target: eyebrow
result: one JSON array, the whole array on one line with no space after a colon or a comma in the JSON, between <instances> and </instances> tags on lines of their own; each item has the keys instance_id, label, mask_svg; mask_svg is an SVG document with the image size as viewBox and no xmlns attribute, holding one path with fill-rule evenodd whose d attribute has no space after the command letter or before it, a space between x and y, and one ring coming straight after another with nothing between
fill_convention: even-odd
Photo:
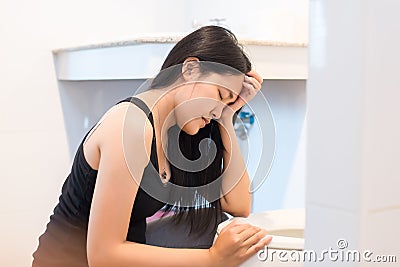
<instances>
[{"instance_id":1,"label":"eyebrow","mask_svg":"<svg viewBox=\"0 0 400 267\"><path fill-rule=\"evenodd\" d=\"M232 99L234 98L232 91L229 90L229 97L227 98ZM234 101L227 103L229 104L233 104L237 99L237 97Z\"/></svg>"}]
</instances>

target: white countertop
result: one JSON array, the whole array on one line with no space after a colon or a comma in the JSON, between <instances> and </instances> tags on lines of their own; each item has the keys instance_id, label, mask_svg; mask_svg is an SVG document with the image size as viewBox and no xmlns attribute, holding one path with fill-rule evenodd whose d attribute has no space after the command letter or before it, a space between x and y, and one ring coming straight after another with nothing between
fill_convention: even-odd
<instances>
[{"instance_id":1,"label":"white countertop","mask_svg":"<svg viewBox=\"0 0 400 267\"><path fill-rule=\"evenodd\" d=\"M161 43L176 43L184 37L182 36L150 36L148 37L139 37L132 39L126 40L112 41L100 43L92 44L81 45L72 47L54 49L52 53L57 53L61 52L83 50L114 47L134 45L138 44ZM292 43L276 41L268 40L246 39L238 39L238 43L245 45L267 46L278 47L307 47L308 44L304 43Z\"/></svg>"}]
</instances>

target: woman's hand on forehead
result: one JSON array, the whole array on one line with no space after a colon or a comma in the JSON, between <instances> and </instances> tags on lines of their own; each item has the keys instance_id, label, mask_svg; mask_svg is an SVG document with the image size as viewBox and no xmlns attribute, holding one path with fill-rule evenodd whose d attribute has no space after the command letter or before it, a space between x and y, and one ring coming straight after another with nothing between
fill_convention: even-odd
<instances>
[{"instance_id":1,"label":"woman's hand on forehead","mask_svg":"<svg viewBox=\"0 0 400 267\"><path fill-rule=\"evenodd\" d=\"M258 92L261 88L261 84L263 80L260 74L258 74L254 69L246 74L243 83L242 89L239 94L234 103L228 105L224 109L222 113L221 118L227 118L230 122L234 113L250 101Z\"/></svg>"},{"instance_id":2,"label":"woman's hand on forehead","mask_svg":"<svg viewBox=\"0 0 400 267\"><path fill-rule=\"evenodd\" d=\"M262 84L263 80L260 74L255 71L256 70L251 70L251 71L246 74L246 75L254 78L261 84Z\"/></svg>"}]
</instances>

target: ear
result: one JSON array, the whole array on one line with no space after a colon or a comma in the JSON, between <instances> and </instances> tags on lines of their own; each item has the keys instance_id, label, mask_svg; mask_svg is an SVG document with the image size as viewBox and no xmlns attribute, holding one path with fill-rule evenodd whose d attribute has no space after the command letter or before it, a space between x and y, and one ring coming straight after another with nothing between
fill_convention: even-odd
<instances>
[{"instance_id":1,"label":"ear","mask_svg":"<svg viewBox=\"0 0 400 267\"><path fill-rule=\"evenodd\" d=\"M185 81L188 82L197 80L200 76L201 72L200 68L199 59L195 57L188 57L184 62L182 68L182 75Z\"/></svg>"}]
</instances>

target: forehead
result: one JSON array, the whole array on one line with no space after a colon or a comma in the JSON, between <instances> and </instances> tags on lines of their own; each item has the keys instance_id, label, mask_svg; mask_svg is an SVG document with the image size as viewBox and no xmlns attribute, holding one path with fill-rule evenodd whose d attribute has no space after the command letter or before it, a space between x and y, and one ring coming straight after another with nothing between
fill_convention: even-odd
<instances>
[{"instance_id":1,"label":"forehead","mask_svg":"<svg viewBox=\"0 0 400 267\"><path fill-rule=\"evenodd\" d=\"M213 73L208 75L201 78L200 77L200 82L211 83L209 84L214 84L220 87L228 90L233 92L235 94L239 94L242 88L242 86L244 79L244 74L219 74Z\"/></svg>"}]
</instances>

